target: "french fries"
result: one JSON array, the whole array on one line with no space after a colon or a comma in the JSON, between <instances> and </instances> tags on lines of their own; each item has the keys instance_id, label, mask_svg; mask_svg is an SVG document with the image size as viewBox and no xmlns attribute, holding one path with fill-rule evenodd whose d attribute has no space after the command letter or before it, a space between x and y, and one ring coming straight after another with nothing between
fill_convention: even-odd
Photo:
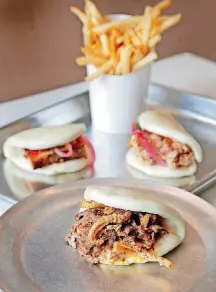
<instances>
[{"instance_id":1,"label":"french fries","mask_svg":"<svg viewBox=\"0 0 216 292\"><path fill-rule=\"evenodd\" d=\"M149 38L150 38L152 23L152 7L148 6L147 6L145 10L143 24L143 38L142 36L144 46L147 46L148 44Z\"/></svg>"},{"instance_id":2,"label":"french fries","mask_svg":"<svg viewBox=\"0 0 216 292\"><path fill-rule=\"evenodd\" d=\"M105 17L103 17L101 13L99 11L94 3L89 0L85 0L85 10L86 14L90 16L92 19L93 24L98 25L102 24L107 21Z\"/></svg>"},{"instance_id":3,"label":"french fries","mask_svg":"<svg viewBox=\"0 0 216 292\"><path fill-rule=\"evenodd\" d=\"M122 71L121 66L121 62L119 61L116 67L115 72L116 75L121 75L121 71L122 73L121 69Z\"/></svg>"},{"instance_id":4,"label":"french fries","mask_svg":"<svg viewBox=\"0 0 216 292\"><path fill-rule=\"evenodd\" d=\"M140 48L135 48L137 49L134 49L133 55L131 59L132 60L132 64L135 64L139 61L144 57L144 53L143 52Z\"/></svg>"},{"instance_id":5,"label":"french fries","mask_svg":"<svg viewBox=\"0 0 216 292\"><path fill-rule=\"evenodd\" d=\"M142 39L137 33L134 29L129 29L128 32L129 36L130 34L131 40L131 41L134 47L139 47L137 46L143 45Z\"/></svg>"},{"instance_id":6,"label":"french fries","mask_svg":"<svg viewBox=\"0 0 216 292\"><path fill-rule=\"evenodd\" d=\"M150 38L149 43L149 48L152 48L156 46L156 44L158 44L162 39L161 35L155 35L154 37Z\"/></svg>"},{"instance_id":7,"label":"french fries","mask_svg":"<svg viewBox=\"0 0 216 292\"><path fill-rule=\"evenodd\" d=\"M172 2L172 0L165 0L160 2L154 6L154 10L160 10L158 11L162 12L162 10L164 10L170 6L171 6Z\"/></svg>"},{"instance_id":8,"label":"french fries","mask_svg":"<svg viewBox=\"0 0 216 292\"><path fill-rule=\"evenodd\" d=\"M100 12L94 3L90 0L85 0L84 12L75 7L70 7L70 11L77 16L83 25L83 29L84 47L80 49L84 55L76 59L77 66L81 66L94 65L96 71L91 75L86 77L85 81L92 81L104 74L117 75L125 75L139 70L148 64L156 60L158 56L155 50L156 45L162 40L162 33L174 26L181 20L181 14L171 15L162 15L162 12L172 4L172 0L164 0L153 6L147 6L144 10L144 14L132 16L125 19L115 20L110 20Z\"/></svg>"},{"instance_id":9,"label":"french fries","mask_svg":"<svg viewBox=\"0 0 216 292\"><path fill-rule=\"evenodd\" d=\"M74 13L80 20L83 24L87 24L88 18L85 14L84 12L83 12L79 9L75 7L71 7L70 9L72 13Z\"/></svg>"},{"instance_id":10,"label":"french fries","mask_svg":"<svg viewBox=\"0 0 216 292\"><path fill-rule=\"evenodd\" d=\"M113 62L114 61L110 60L105 63L99 68L91 75L86 77L85 78L86 81L92 81L100 76L104 74L112 67L113 63Z\"/></svg>"},{"instance_id":11,"label":"french fries","mask_svg":"<svg viewBox=\"0 0 216 292\"><path fill-rule=\"evenodd\" d=\"M121 48L120 56L121 68L121 72L123 75L128 74L129 74L131 70L130 69L130 60L132 52L132 47L129 43L127 46Z\"/></svg>"},{"instance_id":12,"label":"french fries","mask_svg":"<svg viewBox=\"0 0 216 292\"><path fill-rule=\"evenodd\" d=\"M107 35L106 34L102 34L100 37L101 44L102 46L102 50L105 56L110 56L111 50L110 52L109 40Z\"/></svg>"},{"instance_id":13,"label":"french fries","mask_svg":"<svg viewBox=\"0 0 216 292\"><path fill-rule=\"evenodd\" d=\"M90 64L93 65L100 66L104 64L107 60L107 59L95 56L88 55L86 56L78 57L76 60L77 65L81 66L85 66Z\"/></svg>"},{"instance_id":14,"label":"french fries","mask_svg":"<svg viewBox=\"0 0 216 292\"><path fill-rule=\"evenodd\" d=\"M177 14L177 15L172 16L166 19L162 22L161 28L161 32L163 32L168 29L177 24L181 19L181 14Z\"/></svg>"},{"instance_id":15,"label":"french fries","mask_svg":"<svg viewBox=\"0 0 216 292\"><path fill-rule=\"evenodd\" d=\"M136 71L140 69L144 66L148 64L153 61L155 61L158 57L157 53L156 52L152 52L150 53L142 59L136 63L134 65L132 69L132 71Z\"/></svg>"},{"instance_id":16,"label":"french fries","mask_svg":"<svg viewBox=\"0 0 216 292\"><path fill-rule=\"evenodd\" d=\"M135 16L127 19L114 21L110 21L101 25L97 26L94 27L93 31L98 34L101 34L106 33L112 30L113 29L123 26L122 27L132 24L140 23L138 22L143 19L143 16Z\"/></svg>"}]
</instances>

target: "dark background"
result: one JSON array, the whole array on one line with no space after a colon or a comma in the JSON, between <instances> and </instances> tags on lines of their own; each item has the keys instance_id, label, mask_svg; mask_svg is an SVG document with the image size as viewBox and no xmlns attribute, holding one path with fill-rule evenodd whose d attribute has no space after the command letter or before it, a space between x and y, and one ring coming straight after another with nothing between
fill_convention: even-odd
<instances>
[{"instance_id":1,"label":"dark background","mask_svg":"<svg viewBox=\"0 0 216 292\"><path fill-rule=\"evenodd\" d=\"M83 80L84 74L84 70L77 67L74 61L75 57L80 55L79 49L82 39L80 22L69 11L70 5L76 5L83 9L83 1L79 0L0 0L0 101L8 100L75 83ZM216 0L174 0L173 6L165 13L176 13L181 12L183 15L182 22L173 29L164 34L163 40L158 49L160 57L163 58L177 53L186 52L191 52L215 61L216 59ZM153 5L159 1L153 0L97 0L95 1L104 14L115 13L139 14L143 13L145 4Z\"/></svg>"}]
</instances>

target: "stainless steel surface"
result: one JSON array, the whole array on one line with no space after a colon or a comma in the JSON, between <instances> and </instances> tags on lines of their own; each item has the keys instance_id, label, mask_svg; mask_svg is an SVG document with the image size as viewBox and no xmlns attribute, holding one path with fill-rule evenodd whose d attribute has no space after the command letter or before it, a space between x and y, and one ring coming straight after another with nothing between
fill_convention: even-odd
<instances>
[{"instance_id":1,"label":"stainless steel surface","mask_svg":"<svg viewBox=\"0 0 216 292\"><path fill-rule=\"evenodd\" d=\"M204 191L200 192L198 190L198 194L200 194L200 197L211 204L213 206L216 208L216 184L214 184L214 185L210 187L205 189Z\"/></svg>"},{"instance_id":2,"label":"stainless steel surface","mask_svg":"<svg viewBox=\"0 0 216 292\"><path fill-rule=\"evenodd\" d=\"M85 91L84 93L67 100L63 101L39 111L13 123L0 129L0 156L2 153L2 146L5 139L10 136L16 133L33 127L48 126L65 124L70 123L77 121L81 121L89 123L90 119L90 114L88 94Z\"/></svg>"},{"instance_id":3,"label":"stainless steel surface","mask_svg":"<svg viewBox=\"0 0 216 292\"><path fill-rule=\"evenodd\" d=\"M216 174L216 161L213 156L216 150L216 101L208 98L196 96L188 93L182 93L175 90L155 85L150 86L148 101L144 108L153 108L158 107L169 111L174 114L179 121L200 143L204 151L204 157L203 161L199 166L196 175L188 178L176 179L159 179L146 176L131 168L125 167L125 156L127 149L127 144L129 135L115 135L102 133L90 128L90 112L87 92L70 100L65 101L28 117L4 128L0 132L0 144L2 144L4 139L9 136L26 128L67 123L79 121L86 122L88 129L87 134L95 147L97 158L95 165L95 172L92 171L90 176L99 177L135 177L141 179L157 181L167 184L180 187L192 191L200 193L205 189L210 187L215 182ZM55 184L55 179L47 181L47 177L41 178L37 176L28 174L15 168L8 167L5 163L4 158L0 156L0 194L11 197L16 200L20 200L34 192L47 187L51 185ZM82 175L74 179L72 174L71 180L82 178ZM64 175L62 175L60 181L64 183ZM65 182L70 178L66 174ZM57 177L56 181L59 181Z\"/></svg>"},{"instance_id":4,"label":"stainless steel surface","mask_svg":"<svg viewBox=\"0 0 216 292\"><path fill-rule=\"evenodd\" d=\"M0 218L0 286L6 292L35 292L44 291L48 292L89 291L93 292L100 291L148 291L172 292L176 291L187 292L211 292L216 291L216 260L215 256L216 244L216 210L209 204L198 197L183 190L166 186L162 188L160 184L131 179L96 179L64 184L44 190L30 197L16 205ZM74 250L64 242L64 237L67 233L79 209L78 202L83 199L84 189L90 184L121 186L134 189L139 188L145 193L151 194L153 200L161 201L178 210L186 221L186 236L183 244L167 255L176 268L172 271L153 263L142 265L135 265L127 267L116 267L100 265L94 266L89 264Z\"/></svg>"}]
</instances>

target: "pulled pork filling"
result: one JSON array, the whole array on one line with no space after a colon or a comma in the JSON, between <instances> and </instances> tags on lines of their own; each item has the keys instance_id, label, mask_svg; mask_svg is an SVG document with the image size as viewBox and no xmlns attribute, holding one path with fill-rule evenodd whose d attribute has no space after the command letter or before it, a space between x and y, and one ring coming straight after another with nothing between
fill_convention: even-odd
<instances>
[{"instance_id":1,"label":"pulled pork filling","mask_svg":"<svg viewBox=\"0 0 216 292\"><path fill-rule=\"evenodd\" d=\"M142 143L140 140L140 135L144 135L145 138L154 152L155 152L162 162L164 162L167 166L171 168L175 168L186 167L192 164L195 160L194 155L190 147L175 140L145 131L138 131L142 133L135 134L137 133L132 134L129 142L129 146L134 147L139 155L140 155L143 161L151 165L158 164L158 163L151 154L151 152L143 147Z\"/></svg>"},{"instance_id":2,"label":"pulled pork filling","mask_svg":"<svg viewBox=\"0 0 216 292\"><path fill-rule=\"evenodd\" d=\"M72 247L77 249L80 254L88 259L91 263L96 264L101 262L101 255L105 252L110 253L116 245L120 248L118 253L118 249L113 255L113 261L123 260L121 250L126 248L132 250L135 254L140 255L141 253L152 252L154 251L154 246L158 239L169 232L163 227L164 219L158 215L141 212L136 212L113 208L91 201L84 201L79 205L86 210L81 212L75 216L75 221L70 232L65 239Z\"/></svg>"},{"instance_id":3,"label":"pulled pork filling","mask_svg":"<svg viewBox=\"0 0 216 292\"><path fill-rule=\"evenodd\" d=\"M33 169L35 169L42 168L55 163L62 163L66 161L82 158L86 158L87 156L85 148L85 146L82 142L81 138L79 138L65 145L53 148L38 150L33 150L25 149L24 152L25 150L24 156L31 161L31 162Z\"/></svg>"}]
</instances>

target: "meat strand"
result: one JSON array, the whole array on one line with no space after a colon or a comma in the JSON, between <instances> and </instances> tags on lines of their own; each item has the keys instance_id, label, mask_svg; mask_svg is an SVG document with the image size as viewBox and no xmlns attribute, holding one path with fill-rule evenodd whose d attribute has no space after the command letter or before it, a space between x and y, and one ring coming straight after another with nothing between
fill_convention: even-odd
<instances>
[{"instance_id":1,"label":"meat strand","mask_svg":"<svg viewBox=\"0 0 216 292\"><path fill-rule=\"evenodd\" d=\"M72 247L77 248L79 253L83 256L87 257L91 263L99 263L100 259L101 253L105 251L111 251L115 243L124 243L131 247L136 252L140 253L154 250L154 246L157 240L163 235L168 233L166 229L163 226L163 218L159 215L140 212L135 212L119 209L112 208L90 201L84 205L90 208L76 215L74 223L71 230L66 238L66 240ZM122 257L119 253L116 257ZM92 207L98 205L98 207L94 208ZM81 205L85 204L82 201Z\"/></svg>"},{"instance_id":2,"label":"meat strand","mask_svg":"<svg viewBox=\"0 0 216 292\"><path fill-rule=\"evenodd\" d=\"M155 134L151 133L145 131L145 137L151 144L157 152L160 157L170 168L174 168L185 167L190 165L194 162L195 158L193 153L190 147L175 140ZM135 134L131 136L130 145L136 149L136 151L145 163L152 165L157 164L151 157L149 153L144 149L139 140L139 135Z\"/></svg>"},{"instance_id":3,"label":"meat strand","mask_svg":"<svg viewBox=\"0 0 216 292\"><path fill-rule=\"evenodd\" d=\"M42 168L55 163L62 163L68 161L82 158L86 158L86 153L85 146L81 144L76 141L72 141L74 142L71 142L73 148L73 152L72 156L68 157L61 157L56 153L55 152L53 148L41 150L33 150L25 149L25 153L24 154L26 158L30 160L33 168L34 169ZM65 150L64 146L58 147L60 150L64 152Z\"/></svg>"}]
</instances>

